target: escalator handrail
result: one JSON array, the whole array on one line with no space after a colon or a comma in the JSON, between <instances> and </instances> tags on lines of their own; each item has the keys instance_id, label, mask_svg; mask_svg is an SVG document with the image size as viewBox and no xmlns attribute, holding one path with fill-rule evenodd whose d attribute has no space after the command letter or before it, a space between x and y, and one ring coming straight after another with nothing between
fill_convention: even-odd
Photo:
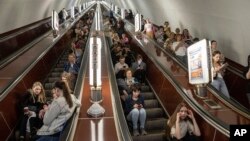
<instances>
[{"instance_id":1,"label":"escalator handrail","mask_svg":"<svg viewBox=\"0 0 250 141\"><path fill-rule=\"evenodd\" d=\"M20 49L13 53L9 56L0 61L0 69L1 69L13 61L32 47L43 39L52 34L52 29L50 29L50 30L46 32L32 41L26 45L20 48ZM51 16L47 18L45 19L47 20L38 23L34 25L30 26L27 27L21 30L6 36L0 38L0 42L2 42L11 38L15 36L17 36L29 30L31 30L45 23L48 23L49 21L49 26L51 26ZM65 22L60 24L59 27L59 28L63 28L62 27L65 23L69 23L71 19L70 18L65 21ZM79 14L80 13L76 13L76 18Z\"/></svg>"},{"instance_id":2,"label":"escalator handrail","mask_svg":"<svg viewBox=\"0 0 250 141\"><path fill-rule=\"evenodd\" d=\"M17 58L31 48L36 44L42 40L43 39L49 36L52 32L50 29L49 31L48 31L42 35L37 38L26 45L22 47L22 48L15 52L11 54L11 55L0 61L0 69L4 68L6 66Z\"/></svg>"},{"instance_id":3,"label":"escalator handrail","mask_svg":"<svg viewBox=\"0 0 250 141\"><path fill-rule=\"evenodd\" d=\"M67 33L67 31L71 29L76 22L77 21L79 20L81 16L85 14L87 10L83 12L77 19L72 22L70 26L65 29L65 31L61 33L58 37L54 39L52 43L51 42L50 46L45 49L46 50L42 52L28 67L19 75L18 76L14 81L13 79L13 82L4 89L0 96L0 101L2 101L8 94L26 75L37 63L38 62L42 59L45 54L47 54L52 47ZM49 36L54 36L50 34Z\"/></svg>"},{"instance_id":4,"label":"escalator handrail","mask_svg":"<svg viewBox=\"0 0 250 141\"><path fill-rule=\"evenodd\" d=\"M46 23L50 23L48 22L51 21L51 17L52 16L48 17L39 22L31 24L29 27L29 25L25 25L28 27L24 27L24 28L17 31L13 33L9 34L5 36L0 37L0 42L4 42L4 41L19 35L25 32L33 29L40 26L41 25Z\"/></svg>"}]
</instances>

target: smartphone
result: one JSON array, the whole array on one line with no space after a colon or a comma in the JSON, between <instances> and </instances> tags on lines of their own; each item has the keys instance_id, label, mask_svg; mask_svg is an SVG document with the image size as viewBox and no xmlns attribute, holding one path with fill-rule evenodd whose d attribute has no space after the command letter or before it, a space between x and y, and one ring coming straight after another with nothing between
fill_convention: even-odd
<instances>
[{"instance_id":1,"label":"smartphone","mask_svg":"<svg viewBox=\"0 0 250 141\"><path fill-rule=\"evenodd\" d=\"M221 70L226 69L227 65L228 66L230 65L228 63L224 63L221 67Z\"/></svg>"},{"instance_id":2,"label":"smartphone","mask_svg":"<svg viewBox=\"0 0 250 141\"><path fill-rule=\"evenodd\" d=\"M142 105L138 103L138 107L141 108L142 106Z\"/></svg>"}]
</instances>

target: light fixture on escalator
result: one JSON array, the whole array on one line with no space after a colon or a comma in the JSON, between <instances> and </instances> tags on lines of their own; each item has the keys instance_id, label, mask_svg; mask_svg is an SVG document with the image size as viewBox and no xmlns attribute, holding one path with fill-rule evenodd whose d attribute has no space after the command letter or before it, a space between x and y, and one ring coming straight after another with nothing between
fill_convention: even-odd
<instances>
[{"instance_id":1,"label":"light fixture on escalator","mask_svg":"<svg viewBox=\"0 0 250 141\"><path fill-rule=\"evenodd\" d=\"M100 102L102 102L102 89L101 84L102 86L101 77L101 47L102 45L101 38L96 35L99 32L96 32L90 39L90 43L89 61L89 81L91 92L90 101L94 104L88 109L87 113L92 116L95 117L97 117L103 115L105 111L104 108L99 105Z\"/></svg>"},{"instance_id":2,"label":"light fixture on escalator","mask_svg":"<svg viewBox=\"0 0 250 141\"><path fill-rule=\"evenodd\" d=\"M54 38L58 37L59 31L59 19L58 14L54 9L52 12L52 18L51 16L52 20L51 19L52 23L53 35Z\"/></svg>"},{"instance_id":3,"label":"light fixture on escalator","mask_svg":"<svg viewBox=\"0 0 250 141\"><path fill-rule=\"evenodd\" d=\"M96 30L96 31L100 31L100 26L101 22L100 17L100 5L98 1L97 10L95 14L95 20L96 26L95 24Z\"/></svg>"}]
</instances>

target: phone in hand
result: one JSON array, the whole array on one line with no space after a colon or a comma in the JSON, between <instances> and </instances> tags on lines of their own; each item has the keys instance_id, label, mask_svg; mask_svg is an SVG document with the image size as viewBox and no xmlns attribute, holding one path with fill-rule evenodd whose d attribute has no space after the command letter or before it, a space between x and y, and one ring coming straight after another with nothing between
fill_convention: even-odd
<instances>
[{"instance_id":1,"label":"phone in hand","mask_svg":"<svg viewBox=\"0 0 250 141\"><path fill-rule=\"evenodd\" d=\"M138 104L138 108L141 108L143 106L140 104Z\"/></svg>"},{"instance_id":2,"label":"phone in hand","mask_svg":"<svg viewBox=\"0 0 250 141\"><path fill-rule=\"evenodd\" d=\"M223 63L220 69L222 70L226 69L227 65L228 66L230 65L228 63L224 63L224 65Z\"/></svg>"}]
</instances>

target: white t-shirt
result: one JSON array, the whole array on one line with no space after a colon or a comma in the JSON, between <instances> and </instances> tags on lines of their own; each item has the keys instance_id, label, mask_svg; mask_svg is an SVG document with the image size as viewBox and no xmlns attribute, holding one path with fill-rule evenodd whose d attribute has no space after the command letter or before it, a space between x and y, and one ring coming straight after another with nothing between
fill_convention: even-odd
<instances>
[{"instance_id":1,"label":"white t-shirt","mask_svg":"<svg viewBox=\"0 0 250 141\"><path fill-rule=\"evenodd\" d=\"M194 127L192 123L191 122L187 120L188 121L181 120L183 121L180 121L179 125L180 125L179 129L180 127L180 137L183 138L186 134L187 132L192 133L194 131ZM170 128L172 129L171 130L170 135L173 137L175 137L176 130L175 126Z\"/></svg>"},{"instance_id":2,"label":"white t-shirt","mask_svg":"<svg viewBox=\"0 0 250 141\"><path fill-rule=\"evenodd\" d=\"M152 32L153 27L151 23L146 23L144 26L145 31L148 32Z\"/></svg>"},{"instance_id":3,"label":"white t-shirt","mask_svg":"<svg viewBox=\"0 0 250 141\"><path fill-rule=\"evenodd\" d=\"M174 51L176 55L181 56L185 56L187 51L187 47L186 49L185 45L182 46L178 48L179 49L175 51L175 50L180 42L174 42L172 46L172 50Z\"/></svg>"}]
</instances>

